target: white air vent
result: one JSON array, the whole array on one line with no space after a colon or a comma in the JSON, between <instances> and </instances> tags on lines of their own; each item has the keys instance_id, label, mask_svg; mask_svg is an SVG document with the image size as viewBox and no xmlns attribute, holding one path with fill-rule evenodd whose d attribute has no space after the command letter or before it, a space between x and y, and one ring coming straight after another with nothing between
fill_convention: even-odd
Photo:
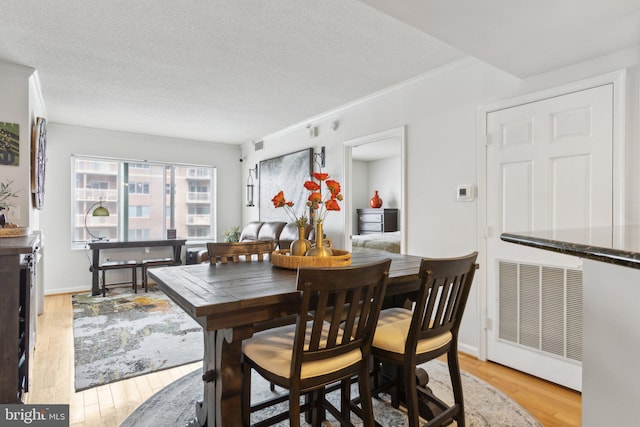
<instances>
[{"instance_id":1,"label":"white air vent","mask_svg":"<svg viewBox=\"0 0 640 427\"><path fill-rule=\"evenodd\" d=\"M582 272L579 270L503 261L499 261L499 302L498 329L499 339L528 347L558 356L578 361L582 360Z\"/></svg>"}]
</instances>

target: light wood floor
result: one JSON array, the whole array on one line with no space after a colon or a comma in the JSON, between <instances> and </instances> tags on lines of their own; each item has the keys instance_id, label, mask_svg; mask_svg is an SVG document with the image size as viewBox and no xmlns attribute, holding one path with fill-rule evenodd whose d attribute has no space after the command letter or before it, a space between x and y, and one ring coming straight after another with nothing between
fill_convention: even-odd
<instances>
[{"instance_id":1,"label":"light wood floor","mask_svg":"<svg viewBox=\"0 0 640 427\"><path fill-rule=\"evenodd\" d=\"M76 427L118 426L123 419L150 396L173 381L201 366L197 363L117 382L75 393L73 383L73 340L71 294L46 296L44 313L38 320L36 347L32 365L30 391L27 397L27 403L57 404L70 403L70 425ZM473 357L461 353L461 365L462 369L490 383L513 398L547 427L580 426L581 397L578 393L494 363L480 361Z\"/></svg>"}]
</instances>

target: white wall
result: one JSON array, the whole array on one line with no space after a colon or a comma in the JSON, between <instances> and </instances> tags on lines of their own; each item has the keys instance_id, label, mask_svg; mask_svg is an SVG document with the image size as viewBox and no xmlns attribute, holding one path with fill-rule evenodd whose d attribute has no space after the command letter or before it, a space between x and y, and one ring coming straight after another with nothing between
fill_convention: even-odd
<instances>
[{"instance_id":1,"label":"white wall","mask_svg":"<svg viewBox=\"0 0 640 427\"><path fill-rule=\"evenodd\" d=\"M30 95L29 79L35 70L31 68L10 64L0 63L0 122L15 123L19 124L19 166L0 165L0 182L5 183L13 180L12 189L18 192L18 197L10 202L15 205L6 212L7 220L22 227L30 227L31 193L30 180L31 146Z\"/></svg>"},{"instance_id":2,"label":"white wall","mask_svg":"<svg viewBox=\"0 0 640 427\"><path fill-rule=\"evenodd\" d=\"M369 162L361 161L352 161L352 176L353 182L351 187L354 194L352 194L352 201L354 208L354 210L358 208L365 208L369 207L369 200L373 194L369 194L371 187L368 180L369 174ZM352 221L357 221L356 213L353 212ZM357 222L352 223L357 224ZM354 227L354 232L356 231Z\"/></svg>"},{"instance_id":3,"label":"white wall","mask_svg":"<svg viewBox=\"0 0 640 427\"><path fill-rule=\"evenodd\" d=\"M29 104L30 120L31 126L35 126L38 117L42 117L46 119L47 115L44 101L41 90L39 76L37 70L29 77ZM36 209L30 209L29 224L32 230L40 230L40 215L41 211ZM29 205L33 206L32 201ZM31 171L29 176L31 177ZM39 278L41 281L43 278Z\"/></svg>"},{"instance_id":4,"label":"white wall","mask_svg":"<svg viewBox=\"0 0 640 427\"><path fill-rule=\"evenodd\" d=\"M250 143L242 147L250 163L312 146L317 150L322 146L326 146L326 166L324 170L340 181L343 169L343 142L401 126L406 126L407 198L407 253L420 256L455 256L483 248L478 225L478 202L456 202L456 185L478 182L478 142L477 131L479 107L498 101L558 86L628 67L628 91L627 160L630 165L639 165L638 138L640 124L638 84L640 49L632 49L595 60L524 80L513 77L477 60L467 59L384 92L317 117L310 118L278 133L264 138L264 149L255 153ZM471 354L478 354L483 314L479 312L483 275L480 270L469 300L460 334L460 348ZM635 166L627 177L627 222L638 222L639 188ZM344 241L343 229L344 219L342 213L331 213L325 222L324 231L336 242ZM243 208L243 222L258 219L257 208ZM319 128L318 136L310 140L306 126L308 122ZM329 123L339 119L340 125L335 132L329 131Z\"/></svg>"},{"instance_id":5,"label":"white wall","mask_svg":"<svg viewBox=\"0 0 640 427\"><path fill-rule=\"evenodd\" d=\"M244 181L241 177L240 146L201 142L71 126L50 123L48 127L48 138L46 187L44 208L41 213L41 226L46 239L46 262L44 268L46 279L45 293L49 294L91 289L90 254L89 250L71 250L71 158L72 154L111 157L129 159L216 166L217 180L217 233L220 240L224 230L234 225L239 225L240 209L243 198ZM118 256L125 258L136 255L119 251Z\"/></svg>"},{"instance_id":6,"label":"white wall","mask_svg":"<svg viewBox=\"0 0 640 427\"><path fill-rule=\"evenodd\" d=\"M369 207L369 201L377 189L379 196L383 201L383 208L401 208L401 167L400 156L390 158L369 162L368 175L368 181L369 185L367 193L366 203L362 206Z\"/></svg>"}]
</instances>

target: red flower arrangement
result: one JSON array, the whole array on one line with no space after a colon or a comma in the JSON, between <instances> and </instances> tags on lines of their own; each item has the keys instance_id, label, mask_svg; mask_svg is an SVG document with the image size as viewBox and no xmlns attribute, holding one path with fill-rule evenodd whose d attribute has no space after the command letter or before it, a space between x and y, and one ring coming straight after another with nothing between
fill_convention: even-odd
<instances>
[{"instance_id":1,"label":"red flower arrangement","mask_svg":"<svg viewBox=\"0 0 640 427\"><path fill-rule=\"evenodd\" d=\"M315 220L316 224L323 222L329 211L340 211L340 206L337 202L343 200L340 183L334 180L330 179L328 173L314 172L313 177L319 182L311 181L306 181L303 186L311 192L306 205L310 207L315 211ZM321 185L323 181L329 192L323 196Z\"/></svg>"},{"instance_id":2,"label":"red flower arrangement","mask_svg":"<svg viewBox=\"0 0 640 427\"><path fill-rule=\"evenodd\" d=\"M273 197L272 202L275 208L283 208L292 221L296 224L297 227L304 227L307 223L308 219L306 215L304 214L298 217L293 209L294 203L285 199L284 193L285 192L281 191Z\"/></svg>"},{"instance_id":3,"label":"red flower arrangement","mask_svg":"<svg viewBox=\"0 0 640 427\"><path fill-rule=\"evenodd\" d=\"M307 206L313 209L315 224L322 223L324 219L329 211L340 211L340 206L338 202L343 200L340 183L334 180L330 179L328 173L314 172L312 177L319 182L309 180L304 183L304 187L311 192L307 200ZM284 208L287 214L298 227L302 227L307 223L308 219L306 215L297 216L293 208L294 204L292 201L287 201L282 190L272 198L272 202L275 208ZM324 182L328 192L323 197L322 190L322 182Z\"/></svg>"}]
</instances>

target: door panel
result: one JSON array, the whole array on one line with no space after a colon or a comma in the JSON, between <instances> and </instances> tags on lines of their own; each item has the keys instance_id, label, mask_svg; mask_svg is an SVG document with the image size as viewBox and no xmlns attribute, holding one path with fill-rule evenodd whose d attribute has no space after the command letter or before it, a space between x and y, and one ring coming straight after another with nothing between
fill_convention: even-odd
<instances>
[{"instance_id":1,"label":"door panel","mask_svg":"<svg viewBox=\"0 0 640 427\"><path fill-rule=\"evenodd\" d=\"M488 113L486 117L487 141L487 246L487 306L490 328L488 332L487 353L489 359L575 389L581 389L581 355L575 349L581 342L581 285L580 260L573 257L500 241L500 233L551 229L587 227L612 224L613 178L612 163L613 133L613 85L603 86L516 106Z\"/></svg>"}]
</instances>

